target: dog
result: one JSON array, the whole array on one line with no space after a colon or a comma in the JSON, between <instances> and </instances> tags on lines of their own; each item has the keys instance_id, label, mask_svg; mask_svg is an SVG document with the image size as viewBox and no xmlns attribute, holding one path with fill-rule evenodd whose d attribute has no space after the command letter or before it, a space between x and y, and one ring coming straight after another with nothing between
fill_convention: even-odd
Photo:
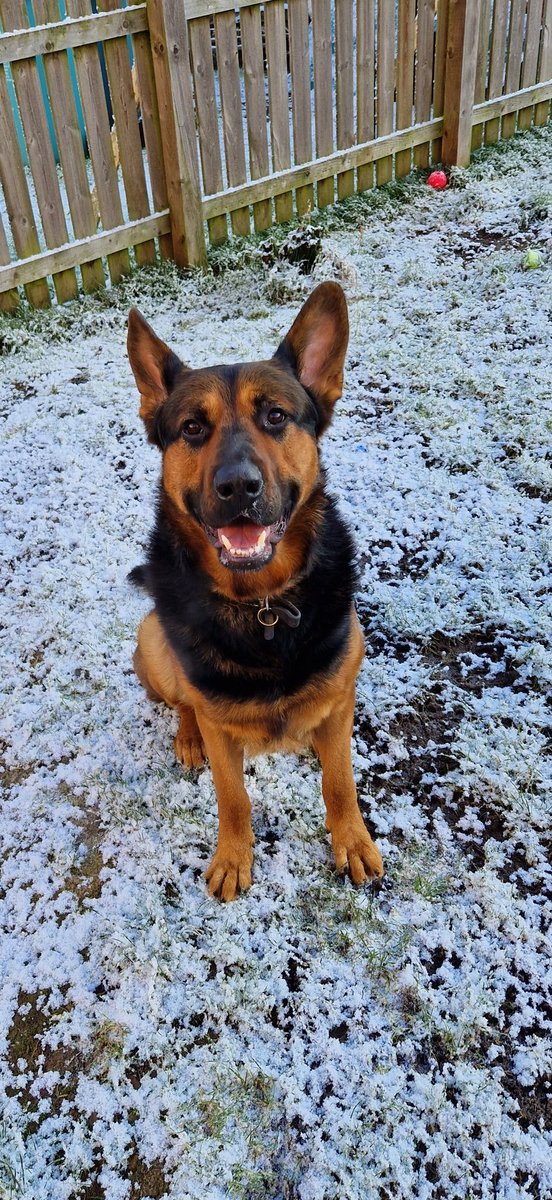
<instances>
[{"instance_id":1,"label":"dog","mask_svg":"<svg viewBox=\"0 0 552 1200\"><path fill-rule=\"evenodd\" d=\"M162 471L156 519L145 564L131 571L130 579L149 593L155 604L139 628L133 667L148 696L176 708L180 718L174 752L186 768L197 768L209 758L218 802L219 828L217 848L205 875L210 894L229 902L251 885L253 835L250 804L243 778L244 755L311 746L321 761L323 797L337 870L348 870L355 885L383 876L382 857L367 831L358 805L351 760L355 683L364 653L364 641L353 603L356 575L352 538L326 489L317 446L341 394L348 337L347 305L340 285L326 281L314 290L270 360L191 369L157 335L135 308L128 319L128 356L141 399L140 412L150 441L162 451Z\"/></svg>"}]
</instances>

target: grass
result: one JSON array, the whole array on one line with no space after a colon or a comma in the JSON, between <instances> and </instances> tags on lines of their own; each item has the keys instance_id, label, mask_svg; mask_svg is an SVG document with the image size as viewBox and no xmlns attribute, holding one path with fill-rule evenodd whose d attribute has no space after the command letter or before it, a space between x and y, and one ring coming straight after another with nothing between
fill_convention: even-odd
<instances>
[{"instance_id":1,"label":"grass","mask_svg":"<svg viewBox=\"0 0 552 1200\"><path fill-rule=\"evenodd\" d=\"M7 1121L3 1120L0 1123L0 1200L16 1200L23 1192L25 1188L25 1176L23 1160L21 1153L16 1147Z\"/></svg>"},{"instance_id":2,"label":"grass","mask_svg":"<svg viewBox=\"0 0 552 1200\"><path fill-rule=\"evenodd\" d=\"M454 609L452 626L427 613L429 600L402 602L403 581L441 586L434 540L442 518L416 523L416 505L433 478L425 475L404 510L414 534L396 533L397 558L372 556L372 523L400 521L401 456L386 512L385 456L382 494L371 507L369 482L357 511L370 579L385 583L398 611L363 587L368 653L359 694L358 757L362 804L371 812L389 871L383 889L358 891L332 872L317 777L304 765L258 763L249 772L259 849L253 889L233 907L206 901L200 872L215 839L215 803L205 774L192 785L172 760L170 719L155 710L137 720L132 688L116 657L135 614L101 627L83 648L79 646L80 613L68 620L63 608L68 593L50 575L47 614L55 613L55 645L35 638L14 668L10 713L22 713L12 757L34 756L33 765L11 767L2 780L13 788L5 838L19 944L8 972L15 1008L5 1011L11 1106L31 1147L24 1177L19 1142L0 1125L0 1200L88 1200L110 1200L109 1170L131 1200L204 1195L207 1200L297 1200L302 1196L379 1200L423 1194L482 1197L486 1178L503 1167L513 1196L530 1197L519 1169L530 1159L545 1188L544 1133L548 1092L520 1084L514 1057L547 1027L540 919L547 870L541 829L544 747L539 731L547 665L544 646L489 610ZM457 237L463 197L450 194L451 220L438 227L444 207L418 176L250 240L213 250L210 272L190 280L170 264L131 277L115 289L45 313L22 312L0 324L30 360L37 329L52 342L114 330L105 348L122 365L124 313L130 303L166 304L164 317L200 345L202 318L232 317L238 290L252 306L242 317L264 321L289 288L309 286L301 268L334 230L359 228L381 213L365 243L385 243L386 262L366 260L366 294L373 278L393 280L389 295L377 294L381 312L409 316L400 293L424 293L426 281L408 201L436 238ZM458 476L458 490L489 466L465 463L455 438L476 395L475 369L462 365L461 388L421 402L415 360L405 361L404 384L364 409L378 366L363 335L360 365L351 361L353 410L336 432L342 481L358 479L350 432L380 455L380 437L424 444L431 466ZM503 252L509 232L549 211L546 191L523 206L517 191L510 205L502 242L478 243L477 208L468 241L491 271L495 252L528 306L538 274L524 276ZM492 393L488 408L510 475L519 464L518 443L542 445L539 405L520 404L516 393L502 415ZM44 362L15 365L15 398L48 448L59 434L59 398L43 417L48 375ZM496 177L549 132L538 131L501 151L480 152L475 169ZM96 411L97 392L82 386L73 404L82 431ZM42 788L61 768L50 746L62 738L71 787ZM85 342L67 362L69 384L87 383L80 370L93 348ZM101 401L113 407L119 394L98 348ZM396 213L409 244L404 263L389 234ZM115 649L116 691L102 689L108 648ZM109 453L134 455L122 420ZM364 298L354 294L353 318L373 329ZM448 1171L461 1140L468 1182ZM424 1156L434 1134L443 1152L425 1176ZM479 207L493 218L494 189L478 188ZM14 556L13 587L26 585L28 564ZM477 577L485 569L489 540L475 547ZM96 665L90 677L72 669L82 653ZM406 1161L417 1132L424 1144L413 1167ZM470 1105L474 1093L485 1096L484 1111L472 1120ZM65 1150L74 1131L82 1154L70 1161ZM472 173L454 172L453 188L469 186ZM37 720L37 738L23 739L25 721ZM333 242L356 250L357 234ZM503 1147L492 1140L499 1120ZM523 531L529 548L532 513ZM126 413L125 379L118 400ZM32 392L17 370L38 384Z\"/></svg>"}]
</instances>

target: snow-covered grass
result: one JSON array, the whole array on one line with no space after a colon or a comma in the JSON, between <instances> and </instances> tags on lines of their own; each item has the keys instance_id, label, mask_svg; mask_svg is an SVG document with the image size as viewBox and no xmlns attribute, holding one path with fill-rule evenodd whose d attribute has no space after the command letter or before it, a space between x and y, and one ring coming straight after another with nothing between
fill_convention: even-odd
<instances>
[{"instance_id":1,"label":"snow-covered grass","mask_svg":"<svg viewBox=\"0 0 552 1200\"><path fill-rule=\"evenodd\" d=\"M551 1053L550 868L550 530L545 506L551 495L552 130L546 128L484 157L440 196L418 182L320 222L321 250L311 275L286 260L284 251L245 249L234 271L184 278L169 267L138 276L112 292L50 312L1 319L2 502L4 510L2 908L0 955L0 1196L23 1200L358 1200L546 1197L552 1187L549 1077ZM211 773L186 776L172 756L174 716L144 699L130 664L136 626L148 604L125 583L149 532L159 460L145 441L124 348L124 319L132 302L192 364L265 356L273 349L316 280L340 278L348 295L352 330L344 399L323 447L331 485L356 536L362 569L358 603L369 649L359 683L354 758L362 803L387 864L387 880L381 892L357 891L332 871L315 762L310 758L266 757L247 767L257 843L253 889L226 908L208 899L202 877L217 835ZM524 270L524 255L532 247L542 250L542 266Z\"/></svg>"}]
</instances>

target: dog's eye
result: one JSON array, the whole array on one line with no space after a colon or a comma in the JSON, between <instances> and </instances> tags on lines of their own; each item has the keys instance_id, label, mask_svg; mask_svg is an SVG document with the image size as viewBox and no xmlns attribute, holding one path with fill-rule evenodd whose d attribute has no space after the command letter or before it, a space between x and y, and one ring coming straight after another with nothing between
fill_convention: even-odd
<instances>
[{"instance_id":1,"label":"dog's eye","mask_svg":"<svg viewBox=\"0 0 552 1200\"><path fill-rule=\"evenodd\" d=\"M280 426L284 424L287 419L288 415L285 411L276 407L269 410L266 417L267 423L273 426Z\"/></svg>"},{"instance_id":2,"label":"dog's eye","mask_svg":"<svg viewBox=\"0 0 552 1200\"><path fill-rule=\"evenodd\" d=\"M194 439L200 436L203 432L203 427L196 419L189 419L184 422L181 432L182 432L183 436Z\"/></svg>"}]
</instances>

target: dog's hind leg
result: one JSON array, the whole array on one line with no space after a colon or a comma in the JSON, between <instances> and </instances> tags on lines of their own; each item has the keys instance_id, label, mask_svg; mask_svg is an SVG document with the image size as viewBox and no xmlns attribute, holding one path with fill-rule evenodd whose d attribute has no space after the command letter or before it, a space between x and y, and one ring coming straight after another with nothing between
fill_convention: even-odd
<instances>
[{"instance_id":1,"label":"dog's hind leg","mask_svg":"<svg viewBox=\"0 0 552 1200\"><path fill-rule=\"evenodd\" d=\"M149 698L155 701L163 701L179 711L180 723L174 742L175 753L185 768L196 768L201 766L205 758L204 748L193 705L189 703L184 672L166 640L156 613L152 611L141 623L138 633L138 643L133 659L134 669Z\"/></svg>"}]
</instances>

